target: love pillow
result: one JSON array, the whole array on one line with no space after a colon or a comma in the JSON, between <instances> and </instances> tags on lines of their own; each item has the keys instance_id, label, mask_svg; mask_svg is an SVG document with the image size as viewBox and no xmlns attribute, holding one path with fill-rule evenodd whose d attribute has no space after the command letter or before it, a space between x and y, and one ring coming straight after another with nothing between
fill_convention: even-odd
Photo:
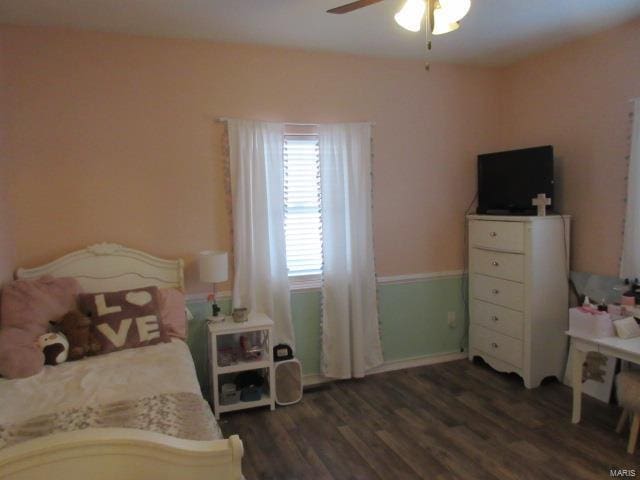
<instances>
[{"instance_id":1,"label":"love pillow","mask_svg":"<svg viewBox=\"0 0 640 480\"><path fill-rule=\"evenodd\" d=\"M161 320L158 298L158 287L150 287L140 289L79 295L78 304L79 310L90 318L95 336L102 346L101 353L107 353L120 350L145 346L171 341Z\"/></svg>"}]
</instances>

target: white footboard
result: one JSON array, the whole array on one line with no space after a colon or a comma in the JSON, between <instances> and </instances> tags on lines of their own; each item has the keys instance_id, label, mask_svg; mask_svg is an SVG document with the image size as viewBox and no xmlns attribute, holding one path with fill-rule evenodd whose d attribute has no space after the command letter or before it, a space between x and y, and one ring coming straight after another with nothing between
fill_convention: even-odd
<instances>
[{"instance_id":1,"label":"white footboard","mask_svg":"<svg viewBox=\"0 0 640 480\"><path fill-rule=\"evenodd\" d=\"M242 480L241 461L243 454L243 445L238 436L234 435L227 439L210 441L197 441L185 440L147 431L117 428L100 428L54 434L0 449L0 480L38 480L63 478L67 480L110 480L115 479L130 480Z\"/></svg>"}]
</instances>

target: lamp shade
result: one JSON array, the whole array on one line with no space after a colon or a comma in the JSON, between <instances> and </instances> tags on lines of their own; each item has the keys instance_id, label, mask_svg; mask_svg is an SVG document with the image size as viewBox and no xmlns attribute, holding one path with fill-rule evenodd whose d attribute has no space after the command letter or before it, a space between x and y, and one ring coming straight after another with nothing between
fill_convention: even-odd
<instances>
[{"instance_id":1,"label":"lamp shade","mask_svg":"<svg viewBox=\"0 0 640 480\"><path fill-rule=\"evenodd\" d=\"M439 35L451 32L459 28L459 23L455 22L448 22L447 18L442 14L442 9L435 9L434 12L434 23L432 33L435 35Z\"/></svg>"},{"instance_id":2,"label":"lamp shade","mask_svg":"<svg viewBox=\"0 0 640 480\"><path fill-rule=\"evenodd\" d=\"M228 254L224 251L204 251L199 253L198 261L199 271L199 277L202 282L211 283L218 283L226 281L228 278Z\"/></svg>"},{"instance_id":3,"label":"lamp shade","mask_svg":"<svg viewBox=\"0 0 640 480\"><path fill-rule=\"evenodd\" d=\"M422 20L424 16L426 5L424 0L407 0L401 9L394 17L397 24L410 31L416 32L420 31Z\"/></svg>"},{"instance_id":4,"label":"lamp shade","mask_svg":"<svg viewBox=\"0 0 640 480\"><path fill-rule=\"evenodd\" d=\"M443 20L447 23L452 24L460 20L469 12L471 4L471 0L439 0L439 8L443 13Z\"/></svg>"}]
</instances>

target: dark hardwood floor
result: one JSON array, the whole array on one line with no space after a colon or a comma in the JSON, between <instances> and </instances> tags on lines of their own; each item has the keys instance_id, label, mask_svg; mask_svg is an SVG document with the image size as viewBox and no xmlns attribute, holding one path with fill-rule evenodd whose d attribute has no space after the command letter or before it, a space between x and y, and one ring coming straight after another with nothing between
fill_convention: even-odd
<instances>
[{"instance_id":1,"label":"dark hardwood floor","mask_svg":"<svg viewBox=\"0 0 640 480\"><path fill-rule=\"evenodd\" d=\"M270 479L525 479L610 479L609 468L634 468L640 477L640 453L626 454L627 431L619 436L614 431L620 409L584 396L582 423L571 425L571 389L553 381L533 390L526 390L517 376L497 373L485 365L460 361L370 376L364 379L338 382L307 392L299 404L277 408L275 412L260 409L223 415L220 424L225 435L239 434L245 445L243 470L247 480Z\"/></svg>"}]
</instances>

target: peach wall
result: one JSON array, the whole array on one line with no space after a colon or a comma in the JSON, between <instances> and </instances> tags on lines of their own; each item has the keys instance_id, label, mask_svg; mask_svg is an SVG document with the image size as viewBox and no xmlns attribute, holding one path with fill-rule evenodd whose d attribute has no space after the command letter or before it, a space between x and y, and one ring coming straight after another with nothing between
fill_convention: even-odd
<instances>
[{"instance_id":1,"label":"peach wall","mask_svg":"<svg viewBox=\"0 0 640 480\"><path fill-rule=\"evenodd\" d=\"M621 27L574 42L522 61L505 70L502 79L502 144L506 149L541 144L554 144L558 166L558 184L562 201L560 207L563 212L573 215L572 266L574 270L617 276L619 257L621 251L627 164L629 126L630 98L640 96L640 21L634 21Z\"/></svg>"},{"instance_id":2,"label":"peach wall","mask_svg":"<svg viewBox=\"0 0 640 480\"><path fill-rule=\"evenodd\" d=\"M15 265L15 247L13 235L13 212L10 204L8 192L9 162L9 158L6 152L7 107L6 102L7 98L5 84L6 75L5 56L5 45L3 37L0 34L0 286L6 281L11 279Z\"/></svg>"},{"instance_id":3,"label":"peach wall","mask_svg":"<svg viewBox=\"0 0 640 480\"><path fill-rule=\"evenodd\" d=\"M228 249L231 243L224 196L221 144L222 125L213 122L218 115L281 121L337 122L370 120L374 122L374 230L378 274L387 275L458 269L462 267L463 212L474 193L476 154L497 147L498 94L496 69L436 65L426 74L420 61L397 60L236 45L35 28L3 27L8 54L11 122L9 133L9 151L20 167L12 177L11 194L16 206L17 261L21 265L35 265L96 241L115 241L165 257L181 256L188 260L191 291L204 288L193 281L193 253L206 248Z\"/></svg>"},{"instance_id":4,"label":"peach wall","mask_svg":"<svg viewBox=\"0 0 640 480\"><path fill-rule=\"evenodd\" d=\"M5 159L1 157L0 162L0 286L12 278L13 273L16 264L15 259L15 247L13 235L13 213L11 209L7 193L7 187L5 179L6 171Z\"/></svg>"},{"instance_id":5,"label":"peach wall","mask_svg":"<svg viewBox=\"0 0 640 480\"><path fill-rule=\"evenodd\" d=\"M7 172L6 157L0 157L0 286L11 279L16 265L15 252L15 245L13 235L13 214L7 193L7 185L6 178Z\"/></svg>"}]
</instances>

